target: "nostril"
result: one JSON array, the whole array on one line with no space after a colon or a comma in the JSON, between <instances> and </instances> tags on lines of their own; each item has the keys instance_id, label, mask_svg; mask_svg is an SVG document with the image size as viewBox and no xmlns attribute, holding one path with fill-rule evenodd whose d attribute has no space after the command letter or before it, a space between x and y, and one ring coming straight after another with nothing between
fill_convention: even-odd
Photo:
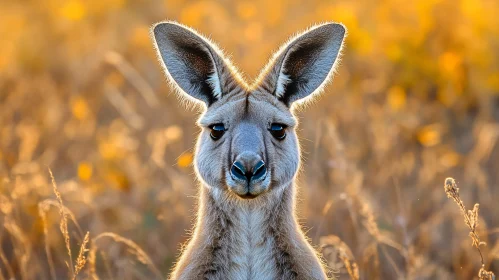
<instances>
[{"instance_id":1,"label":"nostril","mask_svg":"<svg viewBox=\"0 0 499 280\"><path fill-rule=\"evenodd\" d=\"M248 182L260 179L265 175L267 171L266 168L265 164L262 160L258 160L255 165L249 165L254 167L252 168L246 168L243 161L235 161L231 167L231 171L230 171L233 177L240 180L244 180Z\"/></svg>"},{"instance_id":2,"label":"nostril","mask_svg":"<svg viewBox=\"0 0 499 280\"><path fill-rule=\"evenodd\" d=\"M260 160L255 166L253 170L253 173L252 180L258 179L262 177L266 174L266 169L265 164L264 162Z\"/></svg>"},{"instance_id":3,"label":"nostril","mask_svg":"<svg viewBox=\"0 0 499 280\"><path fill-rule=\"evenodd\" d=\"M231 169L231 173L236 177L240 179L246 180L247 179L246 174L245 168L244 167L241 163L237 162L236 162L232 165Z\"/></svg>"}]
</instances>

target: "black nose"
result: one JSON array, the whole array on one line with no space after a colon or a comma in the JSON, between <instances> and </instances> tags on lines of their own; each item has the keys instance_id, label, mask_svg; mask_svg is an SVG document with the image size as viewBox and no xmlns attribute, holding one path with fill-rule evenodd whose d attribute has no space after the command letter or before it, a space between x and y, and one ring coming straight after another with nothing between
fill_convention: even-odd
<instances>
[{"instance_id":1,"label":"black nose","mask_svg":"<svg viewBox=\"0 0 499 280\"><path fill-rule=\"evenodd\" d=\"M254 160L248 159L250 160L240 159L233 163L231 170L232 175L237 178L242 180L246 180L248 183L252 181L260 179L264 177L267 171L265 164L262 160L258 160L253 165Z\"/></svg>"}]
</instances>

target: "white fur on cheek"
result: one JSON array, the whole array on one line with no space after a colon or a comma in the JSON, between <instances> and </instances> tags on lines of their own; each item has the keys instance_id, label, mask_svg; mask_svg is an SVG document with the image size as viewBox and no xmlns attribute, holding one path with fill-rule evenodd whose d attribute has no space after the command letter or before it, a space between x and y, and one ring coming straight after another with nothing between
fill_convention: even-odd
<instances>
[{"instance_id":1,"label":"white fur on cheek","mask_svg":"<svg viewBox=\"0 0 499 280\"><path fill-rule=\"evenodd\" d=\"M276 96L279 98L281 98L284 94L286 87L286 86L291 80L288 75L287 75L283 73L282 68L281 70L277 81L276 92Z\"/></svg>"},{"instance_id":2,"label":"white fur on cheek","mask_svg":"<svg viewBox=\"0 0 499 280\"><path fill-rule=\"evenodd\" d=\"M221 98L222 92L220 81L218 75L216 71L215 72L211 74L207 80L211 87L212 88L214 97L217 99Z\"/></svg>"}]
</instances>

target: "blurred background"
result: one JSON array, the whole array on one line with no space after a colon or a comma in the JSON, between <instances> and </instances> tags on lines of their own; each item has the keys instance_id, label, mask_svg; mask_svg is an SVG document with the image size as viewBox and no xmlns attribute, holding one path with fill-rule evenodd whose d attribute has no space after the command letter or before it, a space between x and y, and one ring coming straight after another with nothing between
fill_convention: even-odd
<instances>
[{"instance_id":1,"label":"blurred background","mask_svg":"<svg viewBox=\"0 0 499 280\"><path fill-rule=\"evenodd\" d=\"M197 187L192 167L193 147L199 130L194 124L200 112L183 106L166 83L149 36L150 25L169 18L194 28L219 43L248 80L255 78L275 50L292 35L322 21L342 22L348 29L345 52L336 77L318 102L296 113L301 122L298 131L304 154L303 171L299 178L299 214L313 244L321 249L339 279L350 279L344 260L355 263L362 279L474 279L480 267L480 256L471 243L467 228L456 204L447 198L442 184L447 176L456 178L466 208L480 202L479 236L488 244L481 247L486 267L499 272L499 39L498 0L350 1L283 0L214 1L72 0L22 1L0 0L0 255L0 279L67 279L78 272L79 251L88 230L90 240L81 252L87 259L76 279L158 279L167 275L188 235L195 209ZM55 195L48 168L53 172L61 200ZM61 215L66 217L67 233Z\"/></svg>"}]
</instances>

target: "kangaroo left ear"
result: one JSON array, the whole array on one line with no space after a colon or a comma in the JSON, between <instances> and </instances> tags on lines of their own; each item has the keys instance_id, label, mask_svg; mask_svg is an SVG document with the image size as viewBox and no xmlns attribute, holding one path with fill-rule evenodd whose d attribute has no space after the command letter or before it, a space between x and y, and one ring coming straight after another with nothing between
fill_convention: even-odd
<instances>
[{"instance_id":1,"label":"kangaroo left ear","mask_svg":"<svg viewBox=\"0 0 499 280\"><path fill-rule=\"evenodd\" d=\"M261 80L261 85L272 92L277 98L289 106L294 102L309 96L325 84L330 77L342 47L346 31L343 25L335 23L327 23L312 28L308 31L291 40L288 44L284 45L267 67L263 73L264 77Z\"/></svg>"},{"instance_id":2,"label":"kangaroo left ear","mask_svg":"<svg viewBox=\"0 0 499 280\"><path fill-rule=\"evenodd\" d=\"M225 60L212 44L206 39L193 30L186 27L175 22L162 22L155 25L152 30L153 37L167 76L185 93L196 100L203 101L208 107L221 98L224 91L233 80L231 72Z\"/></svg>"}]
</instances>

